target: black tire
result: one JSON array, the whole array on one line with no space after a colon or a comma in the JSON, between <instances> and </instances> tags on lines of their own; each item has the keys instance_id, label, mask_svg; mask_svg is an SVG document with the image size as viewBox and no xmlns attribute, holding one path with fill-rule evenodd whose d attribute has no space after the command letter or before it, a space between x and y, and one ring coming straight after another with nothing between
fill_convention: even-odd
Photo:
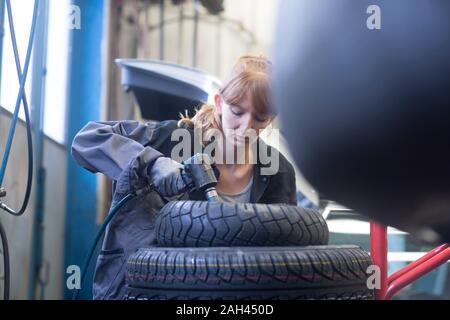
<instances>
[{"instance_id":1,"label":"black tire","mask_svg":"<svg viewBox=\"0 0 450 320\"><path fill-rule=\"evenodd\" d=\"M306 299L339 298L367 299L372 298L372 291L367 288L367 269L372 263L370 256L357 246L315 246L310 247L255 247L181 248L146 248L140 249L128 259L126 276L128 287L147 289L152 298L163 297L170 299L185 298L199 299L206 297L217 299L234 297L238 299L251 298Z\"/></svg>"},{"instance_id":2,"label":"black tire","mask_svg":"<svg viewBox=\"0 0 450 320\"><path fill-rule=\"evenodd\" d=\"M169 247L188 247L253 246L296 246L327 245L329 234L326 222L319 211L315 210L280 204L232 204L219 202L213 203L198 201L173 201L163 207L156 221L156 237L160 246Z\"/></svg>"}]
</instances>

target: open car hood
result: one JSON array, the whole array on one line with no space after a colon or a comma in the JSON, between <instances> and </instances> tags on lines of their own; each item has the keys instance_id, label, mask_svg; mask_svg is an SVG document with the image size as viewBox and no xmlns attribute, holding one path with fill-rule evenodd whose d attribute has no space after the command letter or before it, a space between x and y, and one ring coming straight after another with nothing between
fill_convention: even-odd
<instances>
[{"instance_id":1,"label":"open car hood","mask_svg":"<svg viewBox=\"0 0 450 320\"><path fill-rule=\"evenodd\" d=\"M184 114L186 109L192 116L195 109L201 104L208 101L210 95L217 91L221 84L219 80L212 76L199 70L178 65L154 60L124 59L119 59L115 61L122 70L122 77L121 82L127 92L131 92L134 96L140 108L143 118L158 121L173 119L177 119L180 112Z\"/></svg>"}]
</instances>

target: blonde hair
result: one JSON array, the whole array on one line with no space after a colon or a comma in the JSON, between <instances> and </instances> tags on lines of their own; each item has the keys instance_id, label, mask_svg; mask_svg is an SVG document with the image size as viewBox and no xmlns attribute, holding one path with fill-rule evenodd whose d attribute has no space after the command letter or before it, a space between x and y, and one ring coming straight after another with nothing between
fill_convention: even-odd
<instances>
[{"instance_id":1,"label":"blonde hair","mask_svg":"<svg viewBox=\"0 0 450 320\"><path fill-rule=\"evenodd\" d=\"M275 112L272 107L270 83L271 62L266 58L262 56L255 56L247 55L241 57L234 66L230 75L225 83L221 88L219 92L227 104L235 105L240 103L250 93L250 101L258 113L269 114L275 117ZM178 126L186 125L191 128L197 128L201 130L204 136L203 144L207 145L211 136L210 129L217 129L222 131L222 125L220 117L214 104L203 103L192 119L186 114L184 115L180 113L181 120L178 121Z\"/></svg>"}]
</instances>

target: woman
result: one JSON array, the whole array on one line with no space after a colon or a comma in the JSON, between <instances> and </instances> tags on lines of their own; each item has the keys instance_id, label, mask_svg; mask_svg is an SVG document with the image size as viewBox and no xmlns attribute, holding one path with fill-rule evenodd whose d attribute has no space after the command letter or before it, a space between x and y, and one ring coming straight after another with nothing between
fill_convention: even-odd
<instances>
[{"instance_id":1,"label":"woman","mask_svg":"<svg viewBox=\"0 0 450 320\"><path fill-rule=\"evenodd\" d=\"M72 147L72 155L80 165L92 172L101 172L115 181L113 205L131 192L152 184L155 189L140 194L124 206L109 224L98 260L94 280L94 299L121 299L124 294L124 271L126 258L138 248L156 244L154 230L154 222L160 210L167 201L179 199L205 200L205 195L198 193L188 193L180 172L182 165L170 157L177 143L170 138L176 129L184 129L189 131L193 144L196 136L193 131L201 129L201 145L206 148L214 142L216 146L213 154L216 167L220 173L216 190L223 202L281 203L297 205L296 198L295 173L293 167L276 149L268 147L257 135L273 121L275 116L270 97L270 62L263 57L245 56L240 58L234 67L228 80L215 96L213 105L204 104L193 118L184 117L179 121L164 121L158 124L150 123L143 124L133 121L89 122L75 137ZM268 163L261 158L261 148L268 149L272 160L277 161L276 172L270 176L263 173Z\"/></svg>"}]
</instances>

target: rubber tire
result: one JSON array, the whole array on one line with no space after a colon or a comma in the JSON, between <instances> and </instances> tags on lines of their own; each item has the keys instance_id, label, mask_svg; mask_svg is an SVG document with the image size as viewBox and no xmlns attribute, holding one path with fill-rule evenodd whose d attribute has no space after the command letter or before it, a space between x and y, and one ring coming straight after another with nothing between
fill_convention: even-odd
<instances>
[{"instance_id":1,"label":"rubber tire","mask_svg":"<svg viewBox=\"0 0 450 320\"><path fill-rule=\"evenodd\" d=\"M326 222L319 211L282 204L233 204L217 202L213 203L198 201L173 201L163 207L156 221L156 237L160 246L169 247L199 247L254 246L299 246L322 245L328 244L329 232Z\"/></svg>"},{"instance_id":2,"label":"rubber tire","mask_svg":"<svg viewBox=\"0 0 450 320\"><path fill-rule=\"evenodd\" d=\"M367 269L372 263L370 255L357 246L313 246L309 247L258 247L178 248L146 248L140 249L130 257L127 263L126 279L128 286L134 290L148 289L151 298L181 299L185 298L196 299L208 298L213 299L231 298L242 299L246 298L279 299L372 299L373 293L367 286Z\"/></svg>"}]
</instances>

